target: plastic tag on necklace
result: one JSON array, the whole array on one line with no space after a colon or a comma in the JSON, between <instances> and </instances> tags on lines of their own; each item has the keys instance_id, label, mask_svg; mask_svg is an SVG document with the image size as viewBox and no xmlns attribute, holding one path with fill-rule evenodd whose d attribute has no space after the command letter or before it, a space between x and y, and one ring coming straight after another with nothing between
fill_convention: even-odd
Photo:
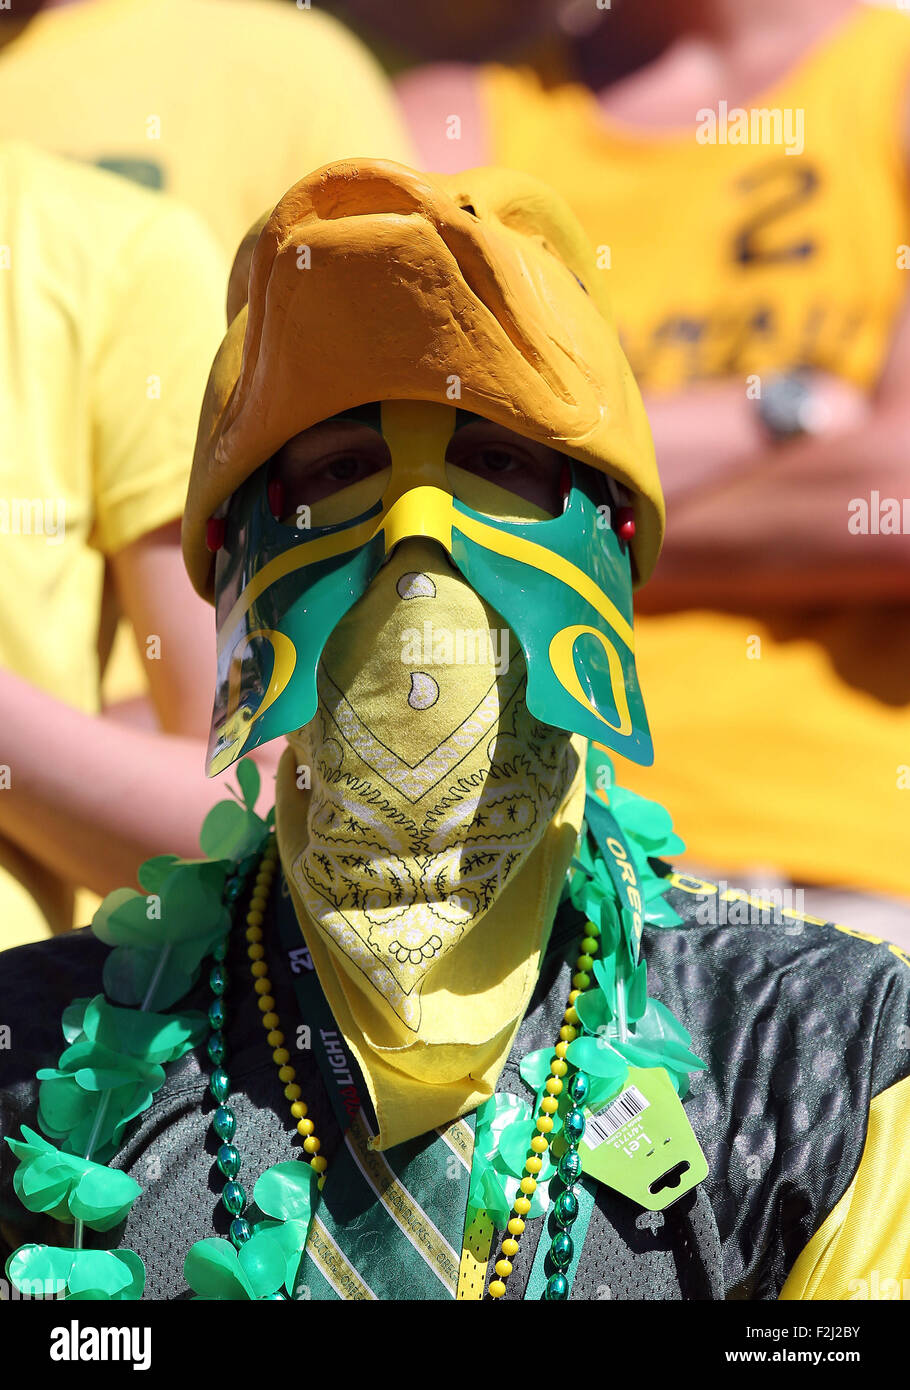
<instances>
[{"instance_id":1,"label":"plastic tag on necklace","mask_svg":"<svg viewBox=\"0 0 910 1390\"><path fill-rule=\"evenodd\" d=\"M707 1177L708 1165L672 1081L664 1068L630 1068L628 1079L621 1093L593 1114L586 1108L586 1130L578 1148L583 1172L650 1210L659 1212L673 1203Z\"/></svg>"}]
</instances>

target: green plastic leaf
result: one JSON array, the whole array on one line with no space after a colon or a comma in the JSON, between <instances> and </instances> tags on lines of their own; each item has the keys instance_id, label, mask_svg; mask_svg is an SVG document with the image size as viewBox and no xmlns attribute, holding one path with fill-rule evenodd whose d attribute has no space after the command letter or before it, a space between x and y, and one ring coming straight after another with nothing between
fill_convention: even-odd
<instances>
[{"instance_id":1,"label":"green plastic leaf","mask_svg":"<svg viewBox=\"0 0 910 1390\"><path fill-rule=\"evenodd\" d=\"M94 1230L107 1231L122 1221L141 1192L141 1187L127 1173L83 1160L86 1169L76 1183L69 1198L69 1208L73 1217L82 1220Z\"/></svg>"},{"instance_id":2,"label":"green plastic leaf","mask_svg":"<svg viewBox=\"0 0 910 1390\"><path fill-rule=\"evenodd\" d=\"M262 1173L255 1184L253 1195L255 1203L264 1214L282 1220L308 1220L311 1212L312 1197L317 1175L308 1163L296 1160L274 1164Z\"/></svg>"},{"instance_id":3,"label":"green plastic leaf","mask_svg":"<svg viewBox=\"0 0 910 1390\"><path fill-rule=\"evenodd\" d=\"M107 1231L121 1221L142 1189L130 1176L118 1170L112 1170L79 1156L60 1151L28 1127L22 1125L24 1141L8 1138L6 1142L19 1160L13 1179L15 1192L28 1210L38 1213L53 1213L56 1219L66 1220L78 1218L97 1231Z\"/></svg>"},{"instance_id":4,"label":"green plastic leaf","mask_svg":"<svg viewBox=\"0 0 910 1390\"><path fill-rule=\"evenodd\" d=\"M612 1080L622 1080L627 1069L623 1057L618 1055L612 1044L605 1041L603 1037L581 1036L570 1043L567 1050L566 1057L572 1064L590 1075Z\"/></svg>"},{"instance_id":5,"label":"green plastic leaf","mask_svg":"<svg viewBox=\"0 0 910 1390\"><path fill-rule=\"evenodd\" d=\"M531 1127L522 1117L506 1127L500 1136L498 1156L505 1168L514 1176L523 1176L525 1169L525 1161L530 1151Z\"/></svg>"},{"instance_id":6,"label":"green plastic leaf","mask_svg":"<svg viewBox=\"0 0 910 1390\"><path fill-rule=\"evenodd\" d=\"M82 1023L86 1006L89 1002L89 998L81 998L72 1001L65 1009L62 1016L62 1030L67 1043L73 1043L79 1040L83 1030Z\"/></svg>"},{"instance_id":7,"label":"green plastic leaf","mask_svg":"<svg viewBox=\"0 0 910 1390\"><path fill-rule=\"evenodd\" d=\"M592 971L596 984L608 1003L611 1017L615 1014L616 982L616 963L614 953L594 961ZM579 1005L589 994L597 992L589 990L582 994L576 1002L576 1011Z\"/></svg>"},{"instance_id":8,"label":"green plastic leaf","mask_svg":"<svg viewBox=\"0 0 910 1390\"><path fill-rule=\"evenodd\" d=\"M619 916L615 902L612 898L604 898L599 905L600 946L602 957L614 955L622 935Z\"/></svg>"},{"instance_id":9,"label":"green plastic leaf","mask_svg":"<svg viewBox=\"0 0 910 1390\"><path fill-rule=\"evenodd\" d=\"M141 865L137 873L137 879L146 894L155 894L159 893L171 870L175 864L181 862L179 856L172 854L165 854L150 858Z\"/></svg>"},{"instance_id":10,"label":"green plastic leaf","mask_svg":"<svg viewBox=\"0 0 910 1390\"><path fill-rule=\"evenodd\" d=\"M691 1045L691 1035L662 1002L656 999L649 999L644 1014L636 1024L634 1030L635 1038L642 1041L648 1040L655 1041L666 1039L674 1040L685 1049Z\"/></svg>"},{"instance_id":11,"label":"green plastic leaf","mask_svg":"<svg viewBox=\"0 0 910 1390\"><path fill-rule=\"evenodd\" d=\"M39 1244L27 1244L15 1250L6 1263L6 1274L15 1288L22 1294L43 1297L58 1297L65 1292L68 1278L73 1262L73 1251Z\"/></svg>"},{"instance_id":12,"label":"green plastic leaf","mask_svg":"<svg viewBox=\"0 0 910 1390\"><path fill-rule=\"evenodd\" d=\"M89 1156L103 1162L114 1154L125 1126L151 1103L152 1096L162 1085L166 1074L159 1063L130 1053L127 1042L148 1041L152 1055L168 1061L188 1050L204 1031L202 1016L129 1015L149 1020L147 1034L133 1023L124 1030L117 1015L124 1014L99 996L84 1007L82 1039L63 1051L57 1068L43 1068L36 1074L40 1083L38 1117L42 1130L66 1152L84 1154L91 1138L93 1146ZM100 1036L107 1037L112 1046L100 1041Z\"/></svg>"},{"instance_id":13,"label":"green plastic leaf","mask_svg":"<svg viewBox=\"0 0 910 1390\"><path fill-rule=\"evenodd\" d=\"M66 1289L66 1299L80 1301L137 1300L141 1298L145 1281L145 1268L139 1256L134 1251L76 1250L28 1244L15 1251L7 1263L7 1274L19 1292L30 1293L42 1292L44 1297L57 1296Z\"/></svg>"},{"instance_id":14,"label":"green plastic leaf","mask_svg":"<svg viewBox=\"0 0 910 1390\"><path fill-rule=\"evenodd\" d=\"M130 1267L130 1262L120 1257L120 1252L101 1250L78 1250L72 1252L73 1263L68 1280L68 1297L77 1300L105 1301L122 1297L129 1291L135 1280L135 1270Z\"/></svg>"},{"instance_id":15,"label":"green plastic leaf","mask_svg":"<svg viewBox=\"0 0 910 1390\"><path fill-rule=\"evenodd\" d=\"M645 1011L647 1003L647 970L646 963L643 958L634 971L629 982L626 987L626 1010L627 1022L631 1024L641 1018Z\"/></svg>"},{"instance_id":16,"label":"green plastic leaf","mask_svg":"<svg viewBox=\"0 0 910 1390\"><path fill-rule=\"evenodd\" d=\"M255 1233L267 1232L279 1243L285 1258L284 1286L289 1296L293 1296L300 1264L308 1236L309 1220L298 1220L276 1221L266 1219L256 1224Z\"/></svg>"},{"instance_id":17,"label":"green plastic leaf","mask_svg":"<svg viewBox=\"0 0 910 1390\"><path fill-rule=\"evenodd\" d=\"M256 1299L268 1298L285 1283L287 1259L281 1243L268 1231L256 1233L239 1248L238 1261L247 1278Z\"/></svg>"},{"instance_id":18,"label":"green plastic leaf","mask_svg":"<svg viewBox=\"0 0 910 1390\"><path fill-rule=\"evenodd\" d=\"M206 816L200 834L200 846L210 859L237 862L258 851L268 834L266 823L253 812L232 801L216 803Z\"/></svg>"},{"instance_id":19,"label":"green plastic leaf","mask_svg":"<svg viewBox=\"0 0 910 1390\"><path fill-rule=\"evenodd\" d=\"M577 998L574 1006L582 1025L587 1032L595 1035L608 1026L613 1016L613 1010L603 990L599 989L588 989Z\"/></svg>"},{"instance_id":20,"label":"green plastic leaf","mask_svg":"<svg viewBox=\"0 0 910 1390\"><path fill-rule=\"evenodd\" d=\"M287 1261L281 1242L268 1231L255 1233L242 1247L239 1253L229 1241L219 1237L197 1241L188 1251L184 1264L184 1278L196 1295L207 1300L255 1300L267 1297L277 1291L285 1280Z\"/></svg>"},{"instance_id":21,"label":"green plastic leaf","mask_svg":"<svg viewBox=\"0 0 910 1390\"><path fill-rule=\"evenodd\" d=\"M614 1040L613 1047L634 1067L663 1067L669 1075L679 1095L684 1098L689 1088L688 1074L692 1071L706 1069L706 1064L674 1040L649 1041L630 1037L624 1044Z\"/></svg>"},{"instance_id":22,"label":"green plastic leaf","mask_svg":"<svg viewBox=\"0 0 910 1390\"><path fill-rule=\"evenodd\" d=\"M505 1184L502 1178L496 1171L491 1161L487 1159L480 1159L472 1168L467 1206L471 1216L478 1211L486 1211L494 1225L501 1229L506 1226L511 1212L511 1205L507 1198Z\"/></svg>"},{"instance_id":23,"label":"green plastic leaf","mask_svg":"<svg viewBox=\"0 0 910 1390\"><path fill-rule=\"evenodd\" d=\"M254 811L260 790L261 780L258 767L252 759L248 757L240 760L236 766L236 774L246 807L250 812Z\"/></svg>"},{"instance_id":24,"label":"green plastic leaf","mask_svg":"<svg viewBox=\"0 0 910 1390\"><path fill-rule=\"evenodd\" d=\"M536 1093L542 1089L547 1079L551 1074L550 1065L554 1057L553 1047L530 1052L521 1060L519 1068L521 1077L530 1088Z\"/></svg>"},{"instance_id":25,"label":"green plastic leaf","mask_svg":"<svg viewBox=\"0 0 910 1390\"><path fill-rule=\"evenodd\" d=\"M226 929L229 917L222 898L228 865L207 860L191 861L174 859L166 873L157 878L156 893L144 895L129 889L119 889L105 898L92 919L92 932L107 945L159 949L165 944L178 945L193 940L206 940L215 932Z\"/></svg>"},{"instance_id":26,"label":"green plastic leaf","mask_svg":"<svg viewBox=\"0 0 910 1390\"><path fill-rule=\"evenodd\" d=\"M157 984L152 1001L158 1010L168 1008L186 995L194 984L202 957L201 953L188 965L184 963L183 953L173 949L161 969L161 951L122 946L112 951L105 960L102 978L106 995L119 1003L136 1006L147 998L153 979Z\"/></svg>"},{"instance_id":27,"label":"green plastic leaf","mask_svg":"<svg viewBox=\"0 0 910 1390\"><path fill-rule=\"evenodd\" d=\"M233 1300L252 1299L254 1295L249 1279L238 1262L236 1249L227 1239L215 1237L196 1241L190 1248L185 1258L183 1272L186 1283L199 1297L209 1300Z\"/></svg>"}]
</instances>

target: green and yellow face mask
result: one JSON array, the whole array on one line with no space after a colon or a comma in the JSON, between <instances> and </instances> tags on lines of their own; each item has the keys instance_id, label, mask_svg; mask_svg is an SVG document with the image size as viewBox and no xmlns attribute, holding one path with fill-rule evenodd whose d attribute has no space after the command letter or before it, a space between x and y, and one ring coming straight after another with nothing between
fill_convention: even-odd
<instances>
[{"instance_id":1,"label":"green and yellow face mask","mask_svg":"<svg viewBox=\"0 0 910 1390\"><path fill-rule=\"evenodd\" d=\"M500 632L416 632L402 658L417 675L442 646L448 663L473 660L477 645L489 642L500 663L508 663L509 633L518 641L527 671L526 705L543 724L597 741L639 763L652 762L652 746L633 659L631 555L615 529L620 495L616 484L578 461L528 440L526 468L511 453L477 440L478 419L441 402L387 401L343 412L340 434L325 439L318 426L288 444L238 488L224 514L215 572L218 650L217 687L208 762L210 776L224 770L246 751L307 725L317 709L317 671L326 642L345 614L362 597L401 541L435 541L471 588L503 619Z\"/></svg>"}]
</instances>

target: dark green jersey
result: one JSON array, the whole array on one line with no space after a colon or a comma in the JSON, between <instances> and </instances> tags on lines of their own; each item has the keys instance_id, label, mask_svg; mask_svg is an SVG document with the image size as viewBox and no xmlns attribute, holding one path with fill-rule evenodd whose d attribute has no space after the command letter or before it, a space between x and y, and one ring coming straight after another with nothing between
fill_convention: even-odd
<instances>
[{"instance_id":1,"label":"dark green jersey","mask_svg":"<svg viewBox=\"0 0 910 1390\"><path fill-rule=\"evenodd\" d=\"M684 876L673 876L666 900L684 920L676 927L644 930L650 993L668 1006L692 1035L692 1048L709 1066L695 1075L684 1107L709 1161L709 1178L662 1213L647 1212L602 1185L598 1190L571 1292L572 1299L776 1299L782 1294L803 1297L883 1297L883 1281L910 1277L906 1212L910 1180L910 1143L899 1143L903 1116L910 1116L910 963L898 948L738 897ZM87 1244L135 1249L147 1266L146 1299L189 1297L181 1271L191 1242L227 1231L211 1135L208 1061L204 1045L172 1065L150 1108L132 1124L114 1161L144 1187L123 1225L102 1236L87 1231ZM20 1122L36 1128L37 1068L54 1064L63 1044L59 1019L70 999L99 994L106 950L87 930L5 953L0 960L0 1021L9 1027L9 1048L0 1052L0 1134L18 1137ZM228 1034L237 1132L249 1185L266 1166L300 1154L247 972L241 931L234 931L229 962L235 969ZM562 1021L582 920L566 901L556 918L540 978L497 1088L530 1098L517 1068L526 1052L551 1045ZM0 1155L0 1225L4 1256L20 1243L70 1244L72 1230L25 1211L13 1192L14 1156L4 1143ZM292 1060L330 1168L342 1136L313 1055L304 1048ZM290 967L267 918L265 935L278 1012L288 1033L296 1036L297 1008ZM545 1219L528 1220L505 1297L523 1297ZM884 1145L890 1152L887 1186L869 1188ZM201 982L180 1006L206 1010L209 994Z\"/></svg>"}]
</instances>

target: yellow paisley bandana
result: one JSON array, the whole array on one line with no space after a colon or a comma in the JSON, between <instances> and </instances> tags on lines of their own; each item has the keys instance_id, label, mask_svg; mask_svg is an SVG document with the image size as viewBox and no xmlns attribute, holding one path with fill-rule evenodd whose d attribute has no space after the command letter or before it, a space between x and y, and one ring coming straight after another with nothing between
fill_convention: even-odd
<instances>
[{"instance_id":1,"label":"yellow paisley bandana","mask_svg":"<svg viewBox=\"0 0 910 1390\"><path fill-rule=\"evenodd\" d=\"M584 801L584 740L536 722L524 703L525 671L521 648L495 612L468 586L436 545L414 539L401 545L332 635L320 662L318 713L304 729L290 736L277 781L276 815L280 853L301 927L330 1007L364 1073L379 1123L378 1148L390 1147L474 1108L492 1093L536 980L563 881L581 826Z\"/></svg>"}]
</instances>

